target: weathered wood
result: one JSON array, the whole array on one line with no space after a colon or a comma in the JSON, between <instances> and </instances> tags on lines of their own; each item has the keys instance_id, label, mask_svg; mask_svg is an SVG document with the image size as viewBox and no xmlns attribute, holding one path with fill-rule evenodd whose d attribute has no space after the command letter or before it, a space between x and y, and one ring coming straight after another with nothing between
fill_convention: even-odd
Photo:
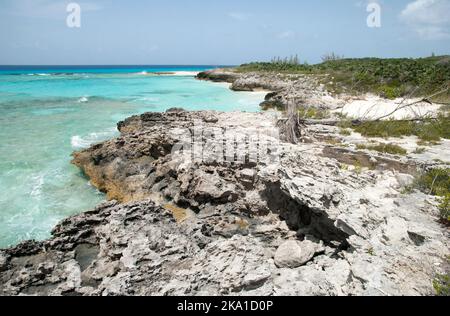
<instances>
[{"instance_id":1,"label":"weathered wood","mask_svg":"<svg viewBox=\"0 0 450 316\"><path fill-rule=\"evenodd\" d=\"M307 120L300 120L301 123L305 125L319 125L334 126L338 126L341 122L342 124L343 120L315 120L309 119ZM413 119L395 120L389 122L420 122L435 121L439 119L437 118L415 118ZM380 120L355 120L351 121L352 125L357 126L358 126L365 123L369 123L380 122Z\"/></svg>"}]
</instances>

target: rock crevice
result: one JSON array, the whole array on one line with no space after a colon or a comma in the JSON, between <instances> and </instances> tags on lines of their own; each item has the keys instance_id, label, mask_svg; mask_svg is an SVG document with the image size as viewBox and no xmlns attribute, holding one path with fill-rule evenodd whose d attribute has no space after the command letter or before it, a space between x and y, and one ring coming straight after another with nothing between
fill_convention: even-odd
<instances>
[{"instance_id":1,"label":"rock crevice","mask_svg":"<svg viewBox=\"0 0 450 316\"><path fill-rule=\"evenodd\" d=\"M421 193L401 195L397 174L388 170L368 170L357 174L342 167L341 163L329 155L323 156L323 147L316 144L291 145L280 142L268 130L275 128L277 119L268 113L185 112L178 108L165 113L148 113L130 118L118 124L121 136L74 154L73 161L110 200L91 211L64 220L54 229L52 238L42 242L29 241L10 249L0 251L0 295L326 295L432 295L432 279L448 249L447 231L436 221L437 209L430 206L431 197ZM228 131L233 136L248 133L249 126L260 133L261 139L279 147L279 158L250 163L249 147L245 146L235 156L247 159L231 163L206 159L188 159L196 156L182 151L183 131L192 131L200 126ZM205 145L207 158L212 151L214 143ZM224 140L217 138L215 144Z\"/></svg>"}]
</instances>

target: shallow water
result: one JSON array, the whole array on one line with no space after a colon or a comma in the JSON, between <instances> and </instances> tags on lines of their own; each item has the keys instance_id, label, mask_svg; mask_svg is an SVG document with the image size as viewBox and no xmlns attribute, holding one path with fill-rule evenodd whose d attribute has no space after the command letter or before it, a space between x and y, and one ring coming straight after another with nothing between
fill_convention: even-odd
<instances>
[{"instance_id":1,"label":"shallow water","mask_svg":"<svg viewBox=\"0 0 450 316\"><path fill-rule=\"evenodd\" d=\"M72 152L118 135L115 123L129 116L149 111L163 111L172 107L180 107L190 110L201 110L208 109L226 111L242 110L258 112L262 94L233 92L224 85L198 81L193 76L152 76L141 72L205 70L205 67L164 68L135 67L115 69L28 69L24 70L0 69L0 244L0 249L28 239L42 240L49 237L51 229L63 218L93 208L104 200L104 195L93 188L79 170L70 164Z\"/></svg>"}]
</instances>

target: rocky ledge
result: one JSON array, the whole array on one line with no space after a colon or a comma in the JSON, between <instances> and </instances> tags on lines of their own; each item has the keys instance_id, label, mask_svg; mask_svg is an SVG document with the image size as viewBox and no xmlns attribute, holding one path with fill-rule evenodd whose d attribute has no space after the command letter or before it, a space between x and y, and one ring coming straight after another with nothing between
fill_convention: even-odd
<instances>
[{"instance_id":1,"label":"rocky ledge","mask_svg":"<svg viewBox=\"0 0 450 316\"><path fill-rule=\"evenodd\" d=\"M191 112L175 109L165 113L149 113L131 118L117 124L122 136L76 153L73 161L110 200L93 210L65 220L56 227L50 240L39 242L30 241L0 252L0 295L428 295L433 294L432 279L446 268L444 261L449 249L448 230L439 224L435 198L419 192L402 195L402 187L412 180L410 174L417 166L411 161L399 162L392 157L379 157L370 160L374 168L357 171L343 167L342 161L354 159L367 160L362 154L338 151L319 139L298 145L280 142L275 134L278 118L272 113L239 113ZM231 139L233 157L219 147ZM200 158L185 145L191 142L203 153ZM252 136L258 135L258 147L252 152Z\"/></svg>"},{"instance_id":2,"label":"rocky ledge","mask_svg":"<svg viewBox=\"0 0 450 316\"><path fill-rule=\"evenodd\" d=\"M263 109L275 108L280 109L286 108L288 104L294 102L298 105L303 105L307 107L334 109L339 106L343 105L346 100L340 100L332 96L321 82L323 78L311 75L295 74L266 73L260 72L246 72L242 73L231 68L229 69L216 69L199 73L196 77L201 80L206 80L216 82L226 82L231 84L230 89L236 91L250 91L265 90L270 91L261 105Z\"/></svg>"}]
</instances>

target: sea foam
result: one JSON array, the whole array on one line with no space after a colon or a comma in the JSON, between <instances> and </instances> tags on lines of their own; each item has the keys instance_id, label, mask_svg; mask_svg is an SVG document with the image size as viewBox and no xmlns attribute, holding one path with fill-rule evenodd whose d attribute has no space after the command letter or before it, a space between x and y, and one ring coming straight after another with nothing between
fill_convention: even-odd
<instances>
[{"instance_id":1,"label":"sea foam","mask_svg":"<svg viewBox=\"0 0 450 316\"><path fill-rule=\"evenodd\" d=\"M112 128L104 132L92 133L84 137L80 136L81 135L76 135L71 138L71 142L72 148L76 150L81 149L85 149L98 142L103 141L109 138L112 138L116 132L116 128Z\"/></svg>"}]
</instances>

